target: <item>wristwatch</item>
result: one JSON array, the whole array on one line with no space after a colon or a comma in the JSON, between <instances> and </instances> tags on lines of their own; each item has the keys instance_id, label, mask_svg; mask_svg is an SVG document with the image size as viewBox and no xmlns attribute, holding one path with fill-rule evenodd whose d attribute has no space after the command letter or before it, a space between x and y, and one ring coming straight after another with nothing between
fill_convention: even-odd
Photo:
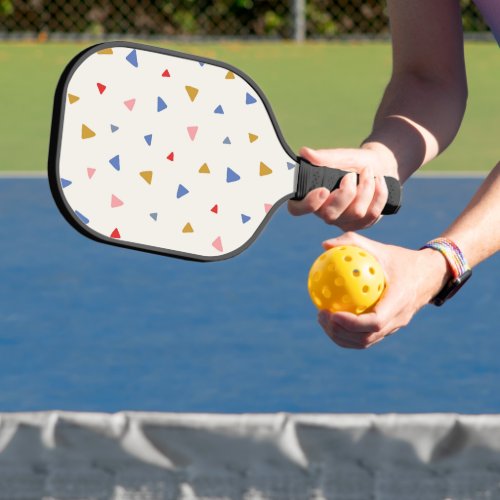
<instances>
[{"instance_id":1,"label":"wristwatch","mask_svg":"<svg viewBox=\"0 0 500 500\"><path fill-rule=\"evenodd\" d=\"M438 238L430 241L424 245L421 249L428 248L438 251L444 256L452 273L452 277L445 285L442 289L430 302L437 306L441 306L449 299L454 296L472 275L472 271L459 247L451 240L447 238Z\"/></svg>"}]
</instances>

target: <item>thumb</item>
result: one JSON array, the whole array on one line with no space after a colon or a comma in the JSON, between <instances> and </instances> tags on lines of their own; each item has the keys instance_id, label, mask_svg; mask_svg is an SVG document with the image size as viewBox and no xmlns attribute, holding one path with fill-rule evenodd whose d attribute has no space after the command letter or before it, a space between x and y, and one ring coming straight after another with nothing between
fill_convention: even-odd
<instances>
[{"instance_id":1,"label":"thumb","mask_svg":"<svg viewBox=\"0 0 500 500\"><path fill-rule=\"evenodd\" d=\"M363 153L365 152L354 149L339 148L331 149L320 149L316 150L308 147L302 147L299 151L299 155L315 165L320 166L338 167L336 168L346 167L355 171L358 171L364 160Z\"/></svg>"}]
</instances>

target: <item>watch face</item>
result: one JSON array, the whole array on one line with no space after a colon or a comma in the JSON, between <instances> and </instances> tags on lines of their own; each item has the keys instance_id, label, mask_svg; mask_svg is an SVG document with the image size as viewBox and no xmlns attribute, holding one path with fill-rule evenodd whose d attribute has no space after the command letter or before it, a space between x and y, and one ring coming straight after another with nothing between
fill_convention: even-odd
<instances>
[{"instance_id":1,"label":"watch face","mask_svg":"<svg viewBox=\"0 0 500 500\"><path fill-rule=\"evenodd\" d=\"M468 269L465 273L460 276L449 281L444 287L441 291L431 302L435 305L440 306L449 299L455 295L468 280L472 274L472 270Z\"/></svg>"}]
</instances>

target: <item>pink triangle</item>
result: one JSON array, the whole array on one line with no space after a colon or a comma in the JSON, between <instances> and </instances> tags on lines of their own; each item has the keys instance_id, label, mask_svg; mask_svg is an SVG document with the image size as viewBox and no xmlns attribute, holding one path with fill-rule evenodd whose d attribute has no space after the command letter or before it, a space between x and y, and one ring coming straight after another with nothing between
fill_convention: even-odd
<instances>
[{"instance_id":1,"label":"pink triangle","mask_svg":"<svg viewBox=\"0 0 500 500\"><path fill-rule=\"evenodd\" d=\"M266 203L265 205L264 203L264 208L266 213L268 213L271 209L274 206L271 204Z\"/></svg>"},{"instance_id":2,"label":"pink triangle","mask_svg":"<svg viewBox=\"0 0 500 500\"><path fill-rule=\"evenodd\" d=\"M198 126L189 126L191 127L187 127L188 134L192 141L194 141L195 138L198 130Z\"/></svg>"},{"instance_id":3,"label":"pink triangle","mask_svg":"<svg viewBox=\"0 0 500 500\"><path fill-rule=\"evenodd\" d=\"M96 170L95 168L89 168L91 167L87 168L87 174L89 179L92 179L93 175L94 175Z\"/></svg>"},{"instance_id":4,"label":"pink triangle","mask_svg":"<svg viewBox=\"0 0 500 500\"><path fill-rule=\"evenodd\" d=\"M213 241L212 246L219 251L222 252L223 250L222 244L221 237L217 237L216 240Z\"/></svg>"},{"instance_id":5,"label":"pink triangle","mask_svg":"<svg viewBox=\"0 0 500 500\"><path fill-rule=\"evenodd\" d=\"M135 105L136 101L136 99L134 98L132 99L131 99L124 101L125 106L131 111L132 111Z\"/></svg>"},{"instance_id":6,"label":"pink triangle","mask_svg":"<svg viewBox=\"0 0 500 500\"><path fill-rule=\"evenodd\" d=\"M111 197L111 207L114 208L121 206L125 203L113 194Z\"/></svg>"}]
</instances>

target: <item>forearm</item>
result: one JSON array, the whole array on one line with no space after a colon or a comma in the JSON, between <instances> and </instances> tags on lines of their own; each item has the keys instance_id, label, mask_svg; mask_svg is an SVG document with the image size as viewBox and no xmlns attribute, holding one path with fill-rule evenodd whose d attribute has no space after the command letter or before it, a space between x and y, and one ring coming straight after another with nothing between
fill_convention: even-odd
<instances>
[{"instance_id":1,"label":"forearm","mask_svg":"<svg viewBox=\"0 0 500 500\"><path fill-rule=\"evenodd\" d=\"M476 265L500 250L500 161L490 173L463 212L442 235L454 241L461 249L471 267Z\"/></svg>"},{"instance_id":2,"label":"forearm","mask_svg":"<svg viewBox=\"0 0 500 500\"><path fill-rule=\"evenodd\" d=\"M403 183L418 168L434 158L450 144L458 131L464 114L467 94L465 82L450 84L438 81L429 81L408 73L394 76L389 84L376 114L372 132L363 144L363 148L378 150L391 165L392 170Z\"/></svg>"},{"instance_id":3,"label":"forearm","mask_svg":"<svg viewBox=\"0 0 500 500\"><path fill-rule=\"evenodd\" d=\"M371 134L365 139L363 147L376 150L403 182L420 166L433 158L447 147L456 135L465 110L467 92L460 7L459 0L408 0L403 2L399 0L387 0L391 28L393 69L391 78L378 109Z\"/></svg>"}]
</instances>

